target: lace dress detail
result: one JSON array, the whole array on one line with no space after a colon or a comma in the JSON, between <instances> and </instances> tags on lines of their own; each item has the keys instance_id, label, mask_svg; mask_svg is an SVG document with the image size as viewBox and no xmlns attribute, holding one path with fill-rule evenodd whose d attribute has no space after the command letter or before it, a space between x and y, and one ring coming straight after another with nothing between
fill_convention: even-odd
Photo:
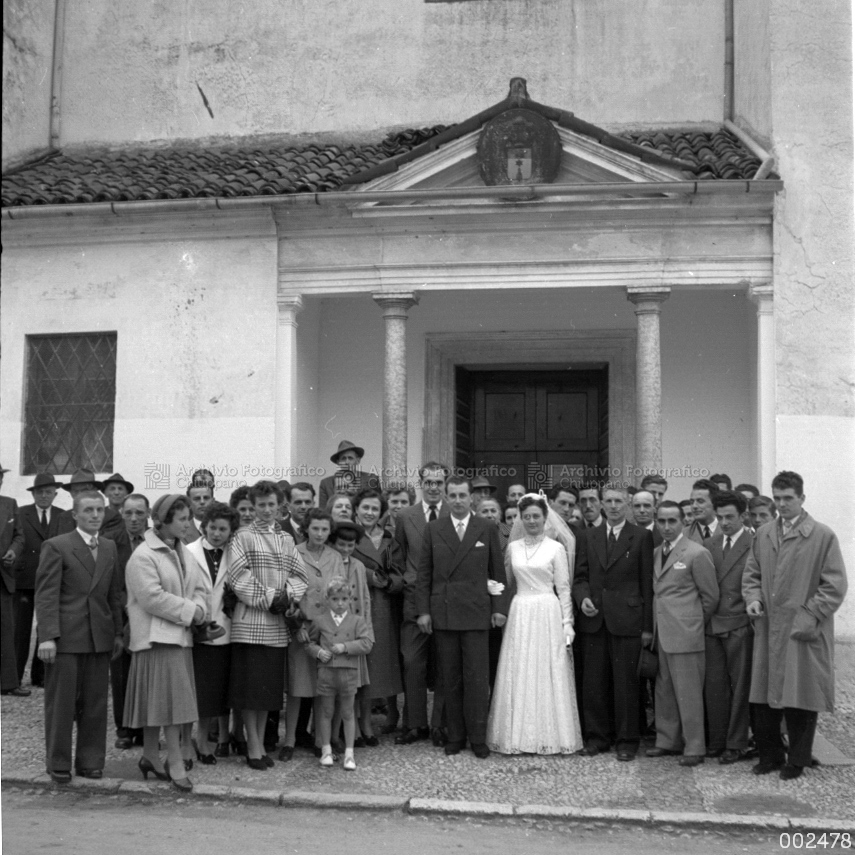
<instances>
[{"instance_id":1,"label":"lace dress detail","mask_svg":"<svg viewBox=\"0 0 855 855\"><path fill-rule=\"evenodd\" d=\"M500 753L571 754L583 746L576 698L572 651L566 649L564 627L572 624L571 582L566 551L558 542L545 537L536 549L535 543L522 540L512 541L508 546L505 559L508 574L513 574L517 589L510 608L503 639L488 724L487 745Z\"/></svg>"}]
</instances>

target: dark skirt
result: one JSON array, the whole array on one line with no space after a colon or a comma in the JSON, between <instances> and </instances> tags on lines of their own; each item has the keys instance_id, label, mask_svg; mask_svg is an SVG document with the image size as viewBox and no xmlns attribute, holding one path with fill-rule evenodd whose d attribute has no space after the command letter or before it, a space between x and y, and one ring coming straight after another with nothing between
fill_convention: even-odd
<instances>
[{"instance_id":1,"label":"dark skirt","mask_svg":"<svg viewBox=\"0 0 855 855\"><path fill-rule=\"evenodd\" d=\"M156 643L149 649L132 653L124 711L124 726L131 728L174 725L194 722L198 719L193 662L191 648Z\"/></svg>"},{"instance_id":2,"label":"dark skirt","mask_svg":"<svg viewBox=\"0 0 855 855\"><path fill-rule=\"evenodd\" d=\"M228 705L231 709L263 711L283 710L286 675L286 656L287 648L235 642L229 645L231 649L231 666L229 684Z\"/></svg>"},{"instance_id":3,"label":"dark skirt","mask_svg":"<svg viewBox=\"0 0 855 855\"><path fill-rule=\"evenodd\" d=\"M367 666L370 683L369 697L373 699L384 698L404 692L400 662L400 621L395 608L396 600L385 591L371 587L372 624L375 640L371 651L367 657Z\"/></svg>"},{"instance_id":4,"label":"dark skirt","mask_svg":"<svg viewBox=\"0 0 855 855\"><path fill-rule=\"evenodd\" d=\"M193 661L199 719L228 715L229 710L228 696L231 659L230 645L195 644L193 648Z\"/></svg>"}]
</instances>

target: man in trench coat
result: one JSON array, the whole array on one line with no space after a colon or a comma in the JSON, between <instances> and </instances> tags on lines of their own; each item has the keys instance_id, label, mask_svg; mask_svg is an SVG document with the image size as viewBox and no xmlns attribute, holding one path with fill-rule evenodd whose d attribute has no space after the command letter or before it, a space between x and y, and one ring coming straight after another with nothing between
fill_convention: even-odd
<instances>
[{"instance_id":1,"label":"man in trench coat","mask_svg":"<svg viewBox=\"0 0 855 855\"><path fill-rule=\"evenodd\" d=\"M781 779L799 778L805 766L809 765L818 712L833 712L834 691L833 650L834 635L833 614L841 606L848 585L838 538L828 527L816 521L801 508L805 500L802 478L796 472L782 471L772 480L772 493L780 517L759 527L743 574L743 596L754 625L755 636L750 700L759 760L753 772L760 775L779 770ZM786 723L789 744L786 752L779 732L782 716Z\"/></svg>"}]
</instances>

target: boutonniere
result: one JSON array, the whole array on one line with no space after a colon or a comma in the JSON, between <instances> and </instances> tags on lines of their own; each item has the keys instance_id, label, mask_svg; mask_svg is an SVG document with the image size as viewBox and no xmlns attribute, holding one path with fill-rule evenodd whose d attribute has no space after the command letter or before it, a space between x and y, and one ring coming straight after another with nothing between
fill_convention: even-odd
<instances>
[{"instance_id":1,"label":"boutonniere","mask_svg":"<svg viewBox=\"0 0 855 855\"><path fill-rule=\"evenodd\" d=\"M686 564L680 561L679 561L674 564L675 569L679 569L682 570L686 569Z\"/></svg>"}]
</instances>

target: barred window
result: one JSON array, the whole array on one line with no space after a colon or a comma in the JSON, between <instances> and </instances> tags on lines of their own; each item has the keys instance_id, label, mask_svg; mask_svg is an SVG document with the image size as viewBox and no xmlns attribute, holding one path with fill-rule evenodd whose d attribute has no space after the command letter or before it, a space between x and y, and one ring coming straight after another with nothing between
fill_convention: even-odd
<instances>
[{"instance_id":1,"label":"barred window","mask_svg":"<svg viewBox=\"0 0 855 855\"><path fill-rule=\"evenodd\" d=\"M23 475L40 473L69 474L80 468L89 468L95 473L113 470L113 437L115 412L117 333L77 334L27 336L26 400L24 410Z\"/></svg>"}]
</instances>

